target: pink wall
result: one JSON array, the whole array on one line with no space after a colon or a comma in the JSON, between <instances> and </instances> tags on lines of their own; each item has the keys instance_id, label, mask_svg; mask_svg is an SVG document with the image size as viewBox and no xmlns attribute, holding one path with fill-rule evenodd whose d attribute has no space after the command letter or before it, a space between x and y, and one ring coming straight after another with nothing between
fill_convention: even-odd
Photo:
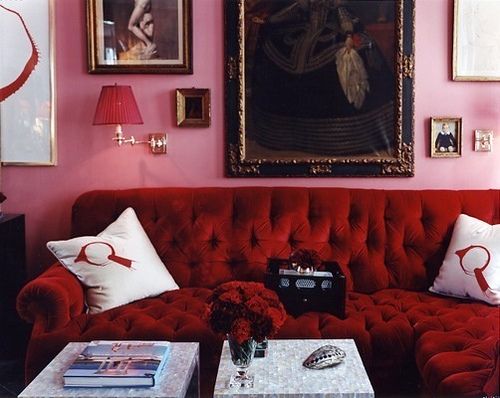
<instances>
[{"instance_id":1,"label":"pink wall","mask_svg":"<svg viewBox=\"0 0 500 398\"><path fill-rule=\"evenodd\" d=\"M416 157L416 176L412 178L286 179L229 179L224 177L223 20L222 0L194 0L194 75L88 75L86 69L85 9L81 0L56 0L56 41L57 109L58 167L4 167L2 175L2 190L8 197L3 211L25 213L27 218L27 235L29 270L31 274L36 274L53 261L44 246L47 240L68 238L71 205L79 194L92 189L155 186L228 186L251 185L326 186L399 189L444 188L500 188L500 83L454 82L449 79L452 35L452 0L417 0L416 17L415 151ZM100 86L115 83L132 85L145 122L144 126L131 126L125 131L140 137L145 133L160 130L169 132L169 156L151 156L145 148L115 147L111 140L112 130L109 126L91 126ZM173 93L176 87L209 87L212 92L212 126L207 129L176 129ZM461 159L432 159L428 156L429 116L463 116L464 145ZM498 136L494 153L476 153L472 151L472 131L476 128L493 128Z\"/></svg>"}]
</instances>

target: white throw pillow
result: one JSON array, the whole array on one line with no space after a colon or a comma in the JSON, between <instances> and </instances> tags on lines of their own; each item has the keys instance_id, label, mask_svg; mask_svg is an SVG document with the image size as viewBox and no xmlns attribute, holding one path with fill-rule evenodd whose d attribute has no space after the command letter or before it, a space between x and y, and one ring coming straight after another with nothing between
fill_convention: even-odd
<instances>
[{"instance_id":1,"label":"white throw pillow","mask_svg":"<svg viewBox=\"0 0 500 398\"><path fill-rule=\"evenodd\" d=\"M64 241L52 241L47 243L48 248L66 268L78 277L82 284L86 286L86 302L90 313L97 313L144 298L158 295L166 291L178 289L178 286L160 259L132 208L127 208L118 218L103 231L96 236L79 237Z\"/></svg>"},{"instance_id":2,"label":"white throw pillow","mask_svg":"<svg viewBox=\"0 0 500 398\"><path fill-rule=\"evenodd\" d=\"M492 225L461 213L456 221L449 247L439 273L429 290L435 293L458 297L474 298L495 305L500 305L500 224Z\"/></svg>"}]
</instances>

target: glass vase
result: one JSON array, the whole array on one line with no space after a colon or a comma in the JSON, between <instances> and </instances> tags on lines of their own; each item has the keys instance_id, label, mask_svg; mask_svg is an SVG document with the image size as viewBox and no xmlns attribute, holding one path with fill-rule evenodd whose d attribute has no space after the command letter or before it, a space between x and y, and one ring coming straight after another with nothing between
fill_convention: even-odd
<instances>
[{"instance_id":1,"label":"glass vase","mask_svg":"<svg viewBox=\"0 0 500 398\"><path fill-rule=\"evenodd\" d=\"M240 344L232 335L228 334L227 337L232 361L236 368L236 373L232 375L229 383L229 387L240 387L249 388L253 387L254 378L252 375L248 375L247 371L254 357L257 342L252 338L251 338Z\"/></svg>"}]
</instances>

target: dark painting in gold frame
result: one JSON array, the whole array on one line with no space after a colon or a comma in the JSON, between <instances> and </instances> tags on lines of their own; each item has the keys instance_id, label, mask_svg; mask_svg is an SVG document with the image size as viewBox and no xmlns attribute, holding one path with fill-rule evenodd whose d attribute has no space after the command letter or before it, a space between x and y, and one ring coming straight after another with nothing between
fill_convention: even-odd
<instances>
[{"instance_id":1,"label":"dark painting in gold frame","mask_svg":"<svg viewBox=\"0 0 500 398\"><path fill-rule=\"evenodd\" d=\"M409 177L414 175L413 130L414 36L414 0L225 0L225 65L227 145L226 174L231 177L293 177L392 176Z\"/></svg>"},{"instance_id":2,"label":"dark painting in gold frame","mask_svg":"<svg viewBox=\"0 0 500 398\"><path fill-rule=\"evenodd\" d=\"M181 88L176 90L176 104L177 126L182 127L209 127L211 122L211 117L210 90L205 88Z\"/></svg>"},{"instance_id":3,"label":"dark painting in gold frame","mask_svg":"<svg viewBox=\"0 0 500 398\"><path fill-rule=\"evenodd\" d=\"M192 74L192 0L86 0L87 8L88 73L147 73L170 74Z\"/></svg>"}]
</instances>

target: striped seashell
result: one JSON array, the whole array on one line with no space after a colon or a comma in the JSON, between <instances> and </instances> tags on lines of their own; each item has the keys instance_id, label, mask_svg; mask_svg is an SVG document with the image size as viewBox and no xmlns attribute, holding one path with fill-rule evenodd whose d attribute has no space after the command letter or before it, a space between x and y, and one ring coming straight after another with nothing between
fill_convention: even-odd
<instances>
[{"instance_id":1,"label":"striped seashell","mask_svg":"<svg viewBox=\"0 0 500 398\"><path fill-rule=\"evenodd\" d=\"M334 366L340 364L344 359L346 355L345 351L344 351L338 347L331 345L324 345L313 352L309 355L303 363L303 366L312 369L321 369Z\"/></svg>"}]
</instances>

